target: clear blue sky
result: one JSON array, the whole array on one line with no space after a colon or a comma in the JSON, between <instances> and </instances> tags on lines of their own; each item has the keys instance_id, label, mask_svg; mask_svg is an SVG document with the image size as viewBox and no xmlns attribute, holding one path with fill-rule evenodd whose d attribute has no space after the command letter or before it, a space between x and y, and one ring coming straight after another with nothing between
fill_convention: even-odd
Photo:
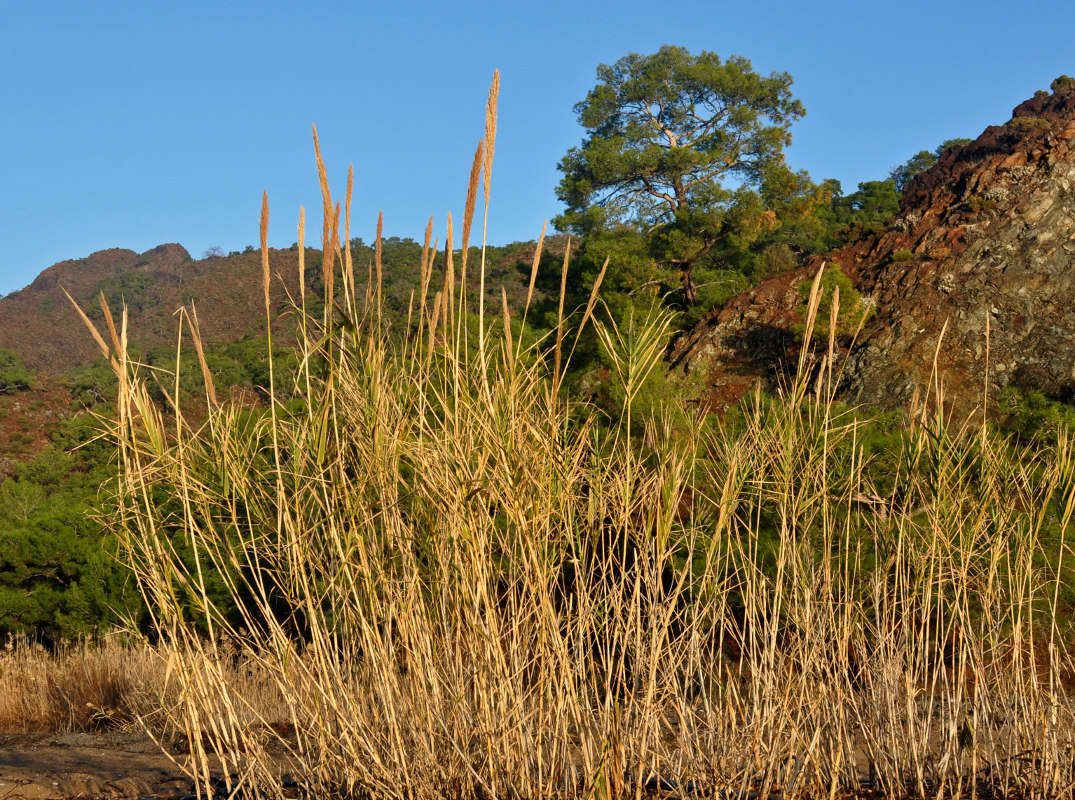
<instances>
[{"instance_id":1,"label":"clear blue sky","mask_svg":"<svg viewBox=\"0 0 1075 800\"><path fill-rule=\"evenodd\" d=\"M299 205L306 205L311 232L320 230L320 204L310 138L310 123L317 123L334 191L342 195L348 163L354 162L357 188L351 233L371 240L378 209L384 209L386 234L420 238L430 213L442 240L446 211L460 216L471 155L482 133L484 103L493 68L501 69L502 87L489 239L497 244L537 237L543 220L558 213L556 163L583 135L571 108L595 83L595 67L631 52L652 53L664 43L749 57L758 71L788 71L809 114L794 127L789 162L819 180L835 176L851 192L859 181L876 179L917 151L1007 120L1012 108L1062 73L1075 74L1075 3L1054 0L933 2L725 2L718 0L511 3L467 2L147 2L0 0L0 154L0 294L19 289L50 264L111 246L143 251L162 242L180 242L196 256L214 244L231 251L256 242L261 190L269 192L272 245L287 246L294 240Z\"/></svg>"}]
</instances>

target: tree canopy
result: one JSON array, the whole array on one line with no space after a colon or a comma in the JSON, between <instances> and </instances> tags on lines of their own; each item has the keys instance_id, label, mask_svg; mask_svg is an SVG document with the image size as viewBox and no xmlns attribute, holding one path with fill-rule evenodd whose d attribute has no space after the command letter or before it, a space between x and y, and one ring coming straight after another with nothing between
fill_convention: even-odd
<instances>
[{"instance_id":1,"label":"tree canopy","mask_svg":"<svg viewBox=\"0 0 1075 800\"><path fill-rule=\"evenodd\" d=\"M757 74L744 56L732 56L725 60L707 50L696 56L681 47L664 46L653 55L631 54L598 69L598 83L574 109L587 134L581 146L571 149L558 165L564 176L556 192L568 209L554 221L559 229L587 235L628 230L643 237L646 253L659 264L679 271L683 303L690 306L698 300L691 276L694 265L721 243L730 239L751 240L775 226L775 214L762 203L756 190L774 176L789 184L782 150L790 141L790 124L806 112L790 92L791 76L786 73Z\"/></svg>"},{"instance_id":2,"label":"tree canopy","mask_svg":"<svg viewBox=\"0 0 1075 800\"><path fill-rule=\"evenodd\" d=\"M32 373L26 368L18 354L5 348L0 348L0 395L31 388L32 380Z\"/></svg>"}]
</instances>

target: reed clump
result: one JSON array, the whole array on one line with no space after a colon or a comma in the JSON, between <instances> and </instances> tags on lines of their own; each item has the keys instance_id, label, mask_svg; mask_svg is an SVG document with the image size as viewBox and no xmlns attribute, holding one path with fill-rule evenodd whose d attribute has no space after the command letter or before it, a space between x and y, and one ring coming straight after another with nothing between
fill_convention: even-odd
<instances>
[{"instance_id":1,"label":"reed clump","mask_svg":"<svg viewBox=\"0 0 1075 800\"><path fill-rule=\"evenodd\" d=\"M176 680L177 671L185 669L184 661L165 643L150 644L121 631L91 639L55 642L49 648L23 635L11 636L0 651L0 734L57 734L87 732L146 733L171 749L186 738L187 730L176 723L175 708L182 703L186 679ZM258 663L245 660L237 643L220 638L215 649L206 651L206 657L214 661L216 678L257 709L260 717L272 720L287 719L286 704L273 683L260 672Z\"/></svg>"},{"instance_id":2,"label":"reed clump","mask_svg":"<svg viewBox=\"0 0 1075 800\"><path fill-rule=\"evenodd\" d=\"M1057 611L1075 492L1075 457L1066 434L1055 447L1025 453L981 430L957 429L939 413L915 412L892 488L879 495L862 456L859 423L831 402L838 374L824 330L814 337L819 282L810 297L803 353L821 352L821 369L805 355L796 382L774 403L755 399L738 431L708 425L692 410L633 424L632 406L647 375L659 368L671 321L658 307L617 324L604 316L597 296L574 316L562 309L556 331L534 345L523 320L468 315L466 264L458 281L423 257L422 287L404 336L387 329L380 313L379 264L364 287L337 249L340 215L322 166L326 287L339 286L315 320L296 299L299 371L286 386L275 375L263 414L218 403L207 386L209 416L195 428L180 407L157 409L126 346L125 321L109 322L111 345L99 335L120 376L120 410L112 431L120 456L119 512L113 520L168 654L168 681L178 699L168 710L195 753L192 775L206 792L214 752L237 783L278 795L279 747L315 793L383 798L618 797L651 790L836 796L868 786L888 796L956 795L976 791L1057 797L1075 785L1075 721L1062 677L1070 666ZM573 344L586 326L594 326L625 397L623 415L609 419L560 390ZM218 650L226 640L279 704L253 698L228 676ZM463 238L471 229L479 170L489 173L492 141L477 149Z\"/></svg>"},{"instance_id":3,"label":"reed clump","mask_svg":"<svg viewBox=\"0 0 1075 800\"><path fill-rule=\"evenodd\" d=\"M63 642L50 649L23 636L9 638L0 652L0 733L57 733L131 728L138 717L149 719L156 704L152 698L164 672L156 650L113 636L96 641Z\"/></svg>"}]
</instances>

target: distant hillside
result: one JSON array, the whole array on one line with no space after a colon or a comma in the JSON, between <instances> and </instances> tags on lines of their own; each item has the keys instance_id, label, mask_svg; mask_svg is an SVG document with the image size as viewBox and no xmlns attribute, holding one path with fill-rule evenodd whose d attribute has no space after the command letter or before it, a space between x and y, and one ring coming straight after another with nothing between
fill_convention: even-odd
<instances>
[{"instance_id":1,"label":"distant hillside","mask_svg":"<svg viewBox=\"0 0 1075 800\"><path fill-rule=\"evenodd\" d=\"M18 352L29 369L55 376L100 357L99 351L65 295L64 289L86 310L98 315L98 297L103 290L116 317L125 301L129 310L129 338L143 350L174 343L176 326L173 314L182 306L196 300L204 333L209 340L234 340L263 327L260 256L256 253L195 261L180 244L164 244L140 254L124 249L103 250L82 259L60 262L45 270L25 289L0 298L0 347ZM272 265L278 276L273 282L273 302L279 307L285 302L285 287L294 293L297 289L297 251L272 251Z\"/></svg>"},{"instance_id":2,"label":"distant hillside","mask_svg":"<svg viewBox=\"0 0 1075 800\"><path fill-rule=\"evenodd\" d=\"M142 352L175 344L177 309L195 302L204 338L210 343L232 342L265 330L260 253L252 252L195 260L180 244L163 244L141 254L121 248L98 251L84 258L57 263L42 272L29 286L0 299L0 347L17 352L28 368L46 376L58 376L98 358L100 353L64 293L64 289L92 316L100 316L98 295L103 291L117 320L123 303L128 304L130 341ZM390 313L405 316L411 291L417 288L422 245L410 239L389 238L383 243L384 299ZM500 286L505 285L511 303L522 303L535 242L488 248L488 298L500 308ZM272 301L277 313L287 308L289 298L298 294L298 250L288 249L270 251ZM306 288L313 299L320 287L322 257L319 250L306 248ZM373 249L358 240L352 243L357 283L365 285L373 257ZM548 248L551 257L562 252L563 242L553 239ZM472 248L471 272L476 267L479 250ZM439 252L434 271L442 270L444 254ZM438 288L439 275L434 276L433 289Z\"/></svg>"},{"instance_id":3,"label":"distant hillside","mask_svg":"<svg viewBox=\"0 0 1075 800\"><path fill-rule=\"evenodd\" d=\"M13 350L33 375L28 387L0 389L0 479L47 447L61 424L79 415L86 408L111 399L111 372L101 361L100 351L64 293L65 289L104 331L98 296L103 292L117 320L124 303L129 310L128 339L136 353L149 354L167 367L167 355L176 348L177 310L195 303L205 343L220 352L211 362L219 382L250 381L250 361L260 358L264 323L260 253L254 251L194 260L180 244L164 244L142 253L117 248L96 252L84 258L57 263L42 272L29 286L0 299L0 351ZM386 238L382 247L383 301L389 318L405 321L412 293L418 289L422 246L412 239ZM524 299L536 242L525 242L487 249L487 307L499 314L501 285L505 287L511 305L520 306ZM290 300L298 295L298 249L270 250L272 304L284 321ZM308 247L305 254L307 303L321 303L322 252ZM361 292L372 272L374 249L357 239L351 244L357 284ZM546 273L555 274L567 240L555 237L546 242ZM431 292L440 288L444 258L443 250L436 256ZM480 249L471 248L471 276L480 259ZM252 339L239 350L227 346ZM457 274L461 258L455 253Z\"/></svg>"}]
</instances>

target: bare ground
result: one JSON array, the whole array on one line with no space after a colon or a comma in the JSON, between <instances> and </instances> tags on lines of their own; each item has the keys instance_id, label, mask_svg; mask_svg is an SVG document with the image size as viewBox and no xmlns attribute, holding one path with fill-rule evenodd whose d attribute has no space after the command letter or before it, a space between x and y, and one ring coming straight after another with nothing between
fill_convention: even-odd
<instances>
[{"instance_id":1,"label":"bare ground","mask_svg":"<svg viewBox=\"0 0 1075 800\"><path fill-rule=\"evenodd\" d=\"M0 736L0 800L59 800L63 798L179 798L192 791L191 781L183 776L181 765L188 756L164 754L156 743L144 735L123 733L15 735Z\"/></svg>"}]
</instances>

